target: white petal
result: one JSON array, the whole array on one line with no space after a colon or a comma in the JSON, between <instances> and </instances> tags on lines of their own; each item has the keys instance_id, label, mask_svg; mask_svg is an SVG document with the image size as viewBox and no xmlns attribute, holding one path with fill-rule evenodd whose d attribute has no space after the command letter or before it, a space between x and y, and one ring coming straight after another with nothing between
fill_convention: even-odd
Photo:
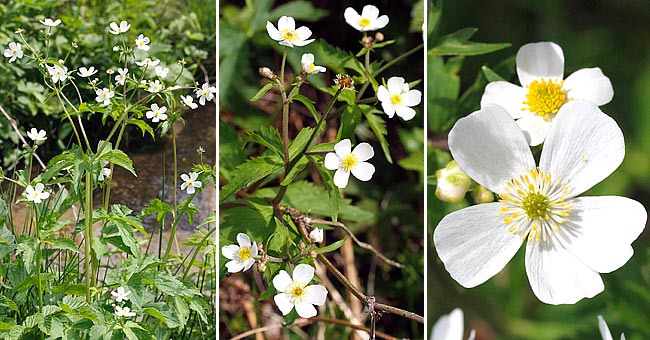
<instances>
[{"instance_id":1,"label":"white petal","mask_svg":"<svg viewBox=\"0 0 650 340\"><path fill-rule=\"evenodd\" d=\"M225 265L230 273L233 273L238 272L243 270L245 265L244 264L243 262L236 260L232 260L228 262Z\"/></svg>"},{"instance_id":2,"label":"white petal","mask_svg":"<svg viewBox=\"0 0 650 340\"><path fill-rule=\"evenodd\" d=\"M365 5L362 10L361 16L365 18L370 19L370 21L374 21L378 16L379 14L379 10L376 6L370 5Z\"/></svg>"},{"instance_id":3,"label":"white petal","mask_svg":"<svg viewBox=\"0 0 650 340\"><path fill-rule=\"evenodd\" d=\"M398 94L402 92L403 86L405 83L405 79L401 77L391 77L387 82L387 87L390 94Z\"/></svg>"},{"instance_id":4,"label":"white petal","mask_svg":"<svg viewBox=\"0 0 650 340\"><path fill-rule=\"evenodd\" d=\"M559 228L570 228L569 233L562 233L570 238L567 248L579 259L594 270L601 273L609 273L623 266L633 254L631 244L640 234L644 229L647 218L647 213L644 207L639 202L625 197L609 196L601 197L581 197L574 199L569 220L575 222L569 225L563 224Z\"/></svg>"},{"instance_id":5,"label":"white petal","mask_svg":"<svg viewBox=\"0 0 650 340\"><path fill-rule=\"evenodd\" d=\"M181 176L180 176L182 180L186 182L189 181L190 181L190 177L186 174L181 174ZM148 111L147 114L147 116L149 116L149 112L151 112L151 111ZM152 116L153 116L153 112L152 112Z\"/></svg>"},{"instance_id":6,"label":"white petal","mask_svg":"<svg viewBox=\"0 0 650 340\"><path fill-rule=\"evenodd\" d=\"M394 115L396 111L395 110L395 106L389 101L383 101L381 103L383 111L386 113L389 118L392 118Z\"/></svg>"},{"instance_id":7,"label":"white petal","mask_svg":"<svg viewBox=\"0 0 650 340\"><path fill-rule=\"evenodd\" d=\"M292 302L291 304L290 298L287 294L281 293L274 296L274 300L276 304L282 313L284 315L288 315L286 314L290 313L294 306Z\"/></svg>"},{"instance_id":8,"label":"white petal","mask_svg":"<svg viewBox=\"0 0 650 340\"><path fill-rule=\"evenodd\" d=\"M296 30L297 35L298 33L299 40L303 40L308 39L311 35L312 33L310 29L304 26L302 26Z\"/></svg>"},{"instance_id":9,"label":"white petal","mask_svg":"<svg viewBox=\"0 0 650 340\"><path fill-rule=\"evenodd\" d=\"M252 267L252 266L255 262L255 259L251 258L248 259L242 262L244 267L243 266L243 271L245 271Z\"/></svg>"},{"instance_id":10,"label":"white petal","mask_svg":"<svg viewBox=\"0 0 650 340\"><path fill-rule=\"evenodd\" d=\"M307 296L307 302L311 304L317 305L321 305L325 303L327 295L327 290L324 286L318 285L312 285L305 288Z\"/></svg>"},{"instance_id":11,"label":"white petal","mask_svg":"<svg viewBox=\"0 0 650 340\"><path fill-rule=\"evenodd\" d=\"M600 68L585 68L575 72L565 79L563 87L568 90L567 93L567 97L576 100L588 100L599 106L609 103L612 99L614 94L613 88L610 79L604 75Z\"/></svg>"},{"instance_id":12,"label":"white petal","mask_svg":"<svg viewBox=\"0 0 650 340\"><path fill-rule=\"evenodd\" d=\"M362 30L362 26L359 24L360 16L353 8L349 7L344 11L344 17L346 22L354 28L358 30Z\"/></svg>"},{"instance_id":13,"label":"white petal","mask_svg":"<svg viewBox=\"0 0 650 340\"><path fill-rule=\"evenodd\" d=\"M232 260L233 259L237 258L239 253L240 247L236 245L228 245L222 247L222 255L227 258Z\"/></svg>"},{"instance_id":14,"label":"white petal","mask_svg":"<svg viewBox=\"0 0 650 340\"><path fill-rule=\"evenodd\" d=\"M621 163L624 157L625 149L622 131L614 120L602 112L595 104L585 101L571 101L560 108L552 125L546 140L540 159L540 169L551 172L552 178L562 178L571 180L569 185L573 191L571 195L576 196L592 187L611 174Z\"/></svg>"},{"instance_id":15,"label":"white petal","mask_svg":"<svg viewBox=\"0 0 650 340\"><path fill-rule=\"evenodd\" d=\"M516 121L518 126L522 131L529 145L536 146L543 143L546 138L552 124L552 121L547 121L542 117L535 114L529 113Z\"/></svg>"},{"instance_id":16,"label":"white petal","mask_svg":"<svg viewBox=\"0 0 650 340\"><path fill-rule=\"evenodd\" d=\"M279 19L278 24L278 29L279 31L288 30L295 30L295 21L293 17L285 16L283 16Z\"/></svg>"},{"instance_id":17,"label":"white petal","mask_svg":"<svg viewBox=\"0 0 650 340\"><path fill-rule=\"evenodd\" d=\"M304 303L299 303L295 305L296 312L297 312L300 317L305 318L310 318L317 315L317 311L315 307L311 304L306 302L302 302Z\"/></svg>"},{"instance_id":18,"label":"white petal","mask_svg":"<svg viewBox=\"0 0 650 340\"><path fill-rule=\"evenodd\" d=\"M382 15L374 21L369 30L377 30L382 28L386 26L389 22L389 17L386 15Z\"/></svg>"},{"instance_id":19,"label":"white petal","mask_svg":"<svg viewBox=\"0 0 650 340\"><path fill-rule=\"evenodd\" d=\"M329 170L335 170L339 169L340 162L340 158L334 153L330 152L331 153L327 153L325 157L324 162L325 167Z\"/></svg>"},{"instance_id":20,"label":"white petal","mask_svg":"<svg viewBox=\"0 0 650 340\"><path fill-rule=\"evenodd\" d=\"M523 110L524 105L522 104L526 96L526 90L522 87L503 81L498 81L487 84L481 100L481 108L487 104L495 104L501 106L509 113L512 118L517 119L521 117L527 112Z\"/></svg>"},{"instance_id":21,"label":"white petal","mask_svg":"<svg viewBox=\"0 0 650 340\"><path fill-rule=\"evenodd\" d=\"M278 291L283 292L292 282L292 280L288 273L284 270L280 270L280 272L274 277L272 281L274 286Z\"/></svg>"},{"instance_id":22,"label":"white petal","mask_svg":"<svg viewBox=\"0 0 650 340\"><path fill-rule=\"evenodd\" d=\"M279 44L284 46L291 47L291 48L295 46L290 42L282 40L283 41L279 41ZM204 105L205 99L206 98L202 97L200 99L200 104L203 105Z\"/></svg>"},{"instance_id":23,"label":"white petal","mask_svg":"<svg viewBox=\"0 0 650 340\"><path fill-rule=\"evenodd\" d=\"M358 160L362 162L367 160L373 157L374 155L374 150L370 144L364 142L357 145L352 152L358 159Z\"/></svg>"},{"instance_id":24,"label":"white petal","mask_svg":"<svg viewBox=\"0 0 650 340\"><path fill-rule=\"evenodd\" d=\"M430 340L461 340L463 336L463 332L464 328L463 323L463 313L461 309L457 308L447 315L444 315L437 320L433 327L432 335Z\"/></svg>"},{"instance_id":25,"label":"white petal","mask_svg":"<svg viewBox=\"0 0 650 340\"><path fill-rule=\"evenodd\" d=\"M604 319L601 315L598 315L598 321L600 333L603 340L613 340L612 336L608 327Z\"/></svg>"},{"instance_id":26,"label":"white petal","mask_svg":"<svg viewBox=\"0 0 650 340\"><path fill-rule=\"evenodd\" d=\"M563 79L564 67L564 57L563 52L560 46L551 42L540 42L527 44L521 47L517 54L516 59L517 72L521 85L524 87L533 81L540 78L548 78Z\"/></svg>"},{"instance_id":27,"label":"white petal","mask_svg":"<svg viewBox=\"0 0 650 340\"><path fill-rule=\"evenodd\" d=\"M382 85L381 84L378 88L377 93L377 97L379 101L384 102L390 102L390 95L387 89Z\"/></svg>"},{"instance_id":28,"label":"white petal","mask_svg":"<svg viewBox=\"0 0 650 340\"><path fill-rule=\"evenodd\" d=\"M342 170L337 170L334 175L333 181L335 185L339 188L344 188L347 186L350 174L350 172Z\"/></svg>"},{"instance_id":29,"label":"white petal","mask_svg":"<svg viewBox=\"0 0 650 340\"><path fill-rule=\"evenodd\" d=\"M362 181L369 181L374 173L375 172L375 168L372 164L365 162L360 162L360 163L356 165L353 169L351 169L352 174L359 180Z\"/></svg>"},{"instance_id":30,"label":"white petal","mask_svg":"<svg viewBox=\"0 0 650 340\"><path fill-rule=\"evenodd\" d=\"M306 40L296 41L293 43L293 45L298 46L304 46L314 41L316 39L308 39L310 40ZM311 34L311 30L309 34L310 36Z\"/></svg>"},{"instance_id":31,"label":"white petal","mask_svg":"<svg viewBox=\"0 0 650 340\"><path fill-rule=\"evenodd\" d=\"M249 237L244 233L238 233L236 237L238 243L240 247L250 247L251 245L251 241Z\"/></svg>"},{"instance_id":32,"label":"white petal","mask_svg":"<svg viewBox=\"0 0 650 340\"><path fill-rule=\"evenodd\" d=\"M449 147L454 158L462 170L477 182L492 191L498 193L502 192L507 181L525 172L526 168L535 168L535 162L528 145L520 129L504 109L496 105L490 104L466 117L459 119L449 134Z\"/></svg>"},{"instance_id":33,"label":"white petal","mask_svg":"<svg viewBox=\"0 0 650 340\"><path fill-rule=\"evenodd\" d=\"M421 100L422 94L419 90L410 90L402 95L402 105L410 107L415 106L420 104Z\"/></svg>"},{"instance_id":34,"label":"white petal","mask_svg":"<svg viewBox=\"0 0 650 340\"><path fill-rule=\"evenodd\" d=\"M306 284L310 282L313 279L315 268L307 264L300 264L295 267L295 268L293 272L293 281L301 282Z\"/></svg>"},{"instance_id":35,"label":"white petal","mask_svg":"<svg viewBox=\"0 0 650 340\"><path fill-rule=\"evenodd\" d=\"M532 290L540 301L549 304L573 304L584 298L591 298L604 290L604 285L599 274L594 271L578 259L560 244L558 238L552 238L548 243L531 241L526 245L526 270Z\"/></svg>"},{"instance_id":36,"label":"white petal","mask_svg":"<svg viewBox=\"0 0 650 340\"><path fill-rule=\"evenodd\" d=\"M417 112L413 109L405 106L400 105L395 107L395 111L397 115L406 121L407 121L415 117L416 113Z\"/></svg>"},{"instance_id":37,"label":"white petal","mask_svg":"<svg viewBox=\"0 0 650 340\"><path fill-rule=\"evenodd\" d=\"M486 203L472 206L449 214L439 223L434 232L434 242L435 248L446 269L454 279L467 289L481 284L501 271L521 246L522 238L509 232L503 221L503 216L499 215L501 203Z\"/></svg>"},{"instance_id":38,"label":"white petal","mask_svg":"<svg viewBox=\"0 0 650 340\"><path fill-rule=\"evenodd\" d=\"M351 142L349 139L346 139L342 140L336 144L335 143L334 149L336 153L336 155L342 158L350 154L351 150Z\"/></svg>"}]
</instances>

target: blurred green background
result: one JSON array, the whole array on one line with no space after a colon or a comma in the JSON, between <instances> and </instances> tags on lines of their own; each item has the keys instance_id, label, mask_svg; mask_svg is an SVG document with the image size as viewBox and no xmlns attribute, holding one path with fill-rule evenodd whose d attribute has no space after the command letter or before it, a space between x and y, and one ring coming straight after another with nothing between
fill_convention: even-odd
<instances>
[{"instance_id":1,"label":"blurred green background","mask_svg":"<svg viewBox=\"0 0 650 340\"><path fill-rule=\"evenodd\" d=\"M479 101L486 81L481 72L481 66L488 66L513 83L519 84L515 73L514 56L522 45L530 42L553 41L563 47L565 58L565 77L580 68L599 67L611 80L615 93L612 101L600 108L615 119L622 128L626 143L626 155L623 164L609 177L583 195L620 195L634 198L648 208L650 200L650 60L650 0L594 1L457 0L444 2L438 35L448 34L466 27L479 28L472 40L490 43L511 43L511 47L490 54L462 58L444 57L446 64L462 65L449 73L460 82L460 93L470 90L463 103L455 105L453 121L479 108ZM427 317L429 328L442 315L457 307L464 309L466 329L477 329L477 340L494 339L600 339L596 315L603 314L616 340L623 331L628 340L650 339L650 232L647 228L633 244L635 254L627 264L613 273L602 275L606 290L592 299L585 299L573 305L553 306L540 303L530 289L524 266L524 246L500 274L474 289L464 289L451 278L437 257L432 240L432 231L445 214L468 205L469 201L456 205L441 202L433 194L435 186L429 185L429 197L428 312ZM430 97L428 171L431 176L450 159L448 152L436 147L451 126L432 123L441 113ZM445 87L448 81L434 78L429 72L429 87ZM481 87L473 93L470 88L477 80Z\"/></svg>"}]
</instances>

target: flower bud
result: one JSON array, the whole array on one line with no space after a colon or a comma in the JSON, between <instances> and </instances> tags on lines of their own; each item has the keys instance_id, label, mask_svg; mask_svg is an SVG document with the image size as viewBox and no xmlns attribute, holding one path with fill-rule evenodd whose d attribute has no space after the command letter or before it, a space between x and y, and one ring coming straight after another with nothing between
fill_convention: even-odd
<instances>
[{"instance_id":1,"label":"flower bud","mask_svg":"<svg viewBox=\"0 0 650 340\"><path fill-rule=\"evenodd\" d=\"M269 79L276 79L277 77L270 68L266 67L260 67L258 71L259 71L260 75Z\"/></svg>"},{"instance_id":2,"label":"flower bud","mask_svg":"<svg viewBox=\"0 0 650 340\"><path fill-rule=\"evenodd\" d=\"M337 74L335 80L334 78L334 83L344 89L353 90L354 92L354 82L352 78L350 76L346 75Z\"/></svg>"},{"instance_id":3,"label":"flower bud","mask_svg":"<svg viewBox=\"0 0 650 340\"><path fill-rule=\"evenodd\" d=\"M319 243L323 241L323 229L319 228L315 228L310 232L309 236L310 240L314 243Z\"/></svg>"},{"instance_id":4,"label":"flower bud","mask_svg":"<svg viewBox=\"0 0 650 340\"><path fill-rule=\"evenodd\" d=\"M309 256L310 256L315 259L317 258L318 254L315 250L311 250L308 252Z\"/></svg>"},{"instance_id":5,"label":"flower bud","mask_svg":"<svg viewBox=\"0 0 650 340\"><path fill-rule=\"evenodd\" d=\"M304 251L304 250L306 246L304 242L300 241L298 245L298 249L299 248L301 252Z\"/></svg>"},{"instance_id":6,"label":"flower bud","mask_svg":"<svg viewBox=\"0 0 650 340\"><path fill-rule=\"evenodd\" d=\"M260 261L258 261L257 266L257 268L258 272L262 273L265 272L267 265L266 267L266 262Z\"/></svg>"},{"instance_id":7,"label":"flower bud","mask_svg":"<svg viewBox=\"0 0 650 340\"><path fill-rule=\"evenodd\" d=\"M378 42L380 42L384 40L384 35L380 32L376 32L375 36L375 40Z\"/></svg>"},{"instance_id":8,"label":"flower bud","mask_svg":"<svg viewBox=\"0 0 650 340\"><path fill-rule=\"evenodd\" d=\"M369 48L373 46L374 45L374 41L373 37L369 36L365 36L361 41L362 45L366 48Z\"/></svg>"},{"instance_id":9,"label":"flower bud","mask_svg":"<svg viewBox=\"0 0 650 340\"><path fill-rule=\"evenodd\" d=\"M437 184L435 195L442 201L453 203L458 203L462 201L472 181L460 168L454 160L451 160L444 169L440 169L436 172Z\"/></svg>"},{"instance_id":10,"label":"flower bud","mask_svg":"<svg viewBox=\"0 0 650 340\"><path fill-rule=\"evenodd\" d=\"M487 203L494 201L494 194L489 190L481 185L478 185L476 189L472 192L472 197L474 201L476 204Z\"/></svg>"}]
</instances>

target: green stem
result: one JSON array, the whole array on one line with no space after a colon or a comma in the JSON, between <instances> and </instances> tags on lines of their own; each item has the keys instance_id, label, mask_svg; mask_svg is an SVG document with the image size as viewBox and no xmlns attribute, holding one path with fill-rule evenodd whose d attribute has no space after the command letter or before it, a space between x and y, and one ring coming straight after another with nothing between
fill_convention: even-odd
<instances>
[{"instance_id":1,"label":"green stem","mask_svg":"<svg viewBox=\"0 0 650 340\"><path fill-rule=\"evenodd\" d=\"M375 74L377 75L381 73L396 63L416 52L424 47L424 43L423 43L419 45L392 60L388 62L377 70Z\"/></svg>"},{"instance_id":2,"label":"green stem","mask_svg":"<svg viewBox=\"0 0 650 340\"><path fill-rule=\"evenodd\" d=\"M368 47L366 50L364 63L364 67L365 71L366 81L362 86L357 95L355 99L355 102L359 102L359 101L367 88L370 84L370 50ZM366 35L364 31L364 39Z\"/></svg>"},{"instance_id":3,"label":"green stem","mask_svg":"<svg viewBox=\"0 0 650 340\"><path fill-rule=\"evenodd\" d=\"M184 281L189 273L189 272L200 249L204 246L204 242L216 231L216 228L213 228L206 234L199 244L200 245L196 247L191 259L186 268L182 278L181 281Z\"/></svg>"},{"instance_id":4,"label":"green stem","mask_svg":"<svg viewBox=\"0 0 650 340\"><path fill-rule=\"evenodd\" d=\"M85 241L85 254L84 261L86 273L86 301L91 304L91 290L94 286L95 268L91 266L90 259L92 256L91 252L92 246L92 208L92 174L91 170L86 172L85 209L84 215L85 221L84 235ZM91 273L90 277L87 276Z\"/></svg>"}]
</instances>

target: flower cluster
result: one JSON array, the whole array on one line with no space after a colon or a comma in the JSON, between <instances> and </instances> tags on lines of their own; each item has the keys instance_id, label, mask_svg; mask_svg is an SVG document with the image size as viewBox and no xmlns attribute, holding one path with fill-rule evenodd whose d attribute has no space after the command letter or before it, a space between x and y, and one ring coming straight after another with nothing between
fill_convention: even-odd
<instances>
[{"instance_id":1,"label":"flower cluster","mask_svg":"<svg viewBox=\"0 0 650 340\"><path fill-rule=\"evenodd\" d=\"M131 311L129 307L125 306L122 302L129 300L128 295L132 293L130 291L126 291L124 287L120 285L116 290L111 292L111 295L115 298L116 302L123 304L119 305L114 305L115 310L114 314L118 317L132 317L136 316L136 313Z\"/></svg>"}]
</instances>

